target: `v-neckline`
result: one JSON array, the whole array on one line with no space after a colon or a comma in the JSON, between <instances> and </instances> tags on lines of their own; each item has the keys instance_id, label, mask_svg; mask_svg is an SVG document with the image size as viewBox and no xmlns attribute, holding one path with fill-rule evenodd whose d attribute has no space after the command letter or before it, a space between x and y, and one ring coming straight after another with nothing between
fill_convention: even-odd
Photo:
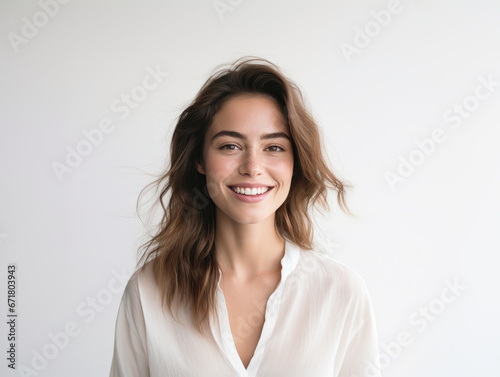
<instances>
[{"instance_id":1,"label":"v-neckline","mask_svg":"<svg viewBox=\"0 0 500 377\"><path fill-rule=\"evenodd\" d=\"M218 284L216 304L219 317L219 324L211 323L212 331L219 346L231 363L237 372L239 377L251 377L255 376L259 368L263 358L263 352L267 343L271 336L275 327L284 284L288 276L296 265L299 258L299 251L298 247L287 240L285 246L285 253L281 261L281 277L276 289L272 292L267 301L264 316L264 321L260 336L247 368L244 366L236 347L230 325L228 311L224 295L220 287L220 277ZM216 326L220 330L219 336L216 336Z\"/></svg>"},{"instance_id":2,"label":"v-neckline","mask_svg":"<svg viewBox=\"0 0 500 377\"><path fill-rule=\"evenodd\" d=\"M272 333L272 328L275 323L272 319L269 309L271 298L276 291L276 289L266 302L266 307L264 317L264 321L257 345L249 362L247 367L245 367L236 347L234 340L234 336L230 325L229 316L227 307L223 292L219 292L221 297L223 318L222 319L222 331L225 335L223 338L225 348L231 355L231 361L233 362L233 366L239 370L240 374L245 376L254 374L248 374L253 370L257 370L259 365L255 365L258 361L257 356L269 338L264 335Z\"/></svg>"},{"instance_id":3,"label":"v-neckline","mask_svg":"<svg viewBox=\"0 0 500 377\"><path fill-rule=\"evenodd\" d=\"M247 369L249 367L252 356L257 350L258 343L262 336L266 319L266 314L267 304L271 296L277 289L281 280L281 267L279 271L275 271L272 277L270 276L263 277L266 281L261 280L243 284L237 283L225 282L225 277L221 276L220 285L227 315L233 342L243 366ZM246 331L241 329L241 321L244 315L248 316L243 321L247 330L251 331L251 335ZM253 322L256 318L250 313L258 313L258 322ZM258 306L247 307L249 302L255 302ZM240 304L245 306L244 310L238 307ZM254 283L258 287L250 288ZM242 335L241 331L245 331L246 335ZM245 300L245 303L240 302L241 299ZM244 341L238 337L243 336ZM246 367L244 360L248 362ZM254 319L250 322L250 317Z\"/></svg>"}]
</instances>

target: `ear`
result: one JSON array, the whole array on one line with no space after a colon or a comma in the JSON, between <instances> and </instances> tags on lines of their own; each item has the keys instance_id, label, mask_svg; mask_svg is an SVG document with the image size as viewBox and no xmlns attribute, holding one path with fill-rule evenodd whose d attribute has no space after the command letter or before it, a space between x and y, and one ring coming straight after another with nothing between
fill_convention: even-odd
<instances>
[{"instance_id":1,"label":"ear","mask_svg":"<svg viewBox=\"0 0 500 377\"><path fill-rule=\"evenodd\" d=\"M196 163L197 171L200 173L204 175L206 174L205 171L203 164L203 163L198 162Z\"/></svg>"}]
</instances>

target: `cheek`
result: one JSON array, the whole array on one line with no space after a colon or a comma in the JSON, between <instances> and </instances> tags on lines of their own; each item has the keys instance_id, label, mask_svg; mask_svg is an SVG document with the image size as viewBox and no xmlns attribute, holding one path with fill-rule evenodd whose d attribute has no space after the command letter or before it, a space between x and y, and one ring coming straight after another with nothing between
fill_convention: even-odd
<instances>
[{"instance_id":1,"label":"cheek","mask_svg":"<svg viewBox=\"0 0 500 377\"><path fill-rule=\"evenodd\" d=\"M219 156L213 156L207 159L206 164L207 169L211 174L211 180L215 181L215 180L219 181L225 179L229 175L231 171L235 169L236 164L230 161L226 158Z\"/></svg>"},{"instance_id":2,"label":"cheek","mask_svg":"<svg viewBox=\"0 0 500 377\"><path fill-rule=\"evenodd\" d=\"M277 161L271 165L272 167L273 174L279 179L287 183L288 184L292 176L293 172L293 159L290 160L288 159L284 160Z\"/></svg>"},{"instance_id":3,"label":"cheek","mask_svg":"<svg viewBox=\"0 0 500 377\"><path fill-rule=\"evenodd\" d=\"M225 190L223 182L231 175L236 165L226 159L215 156L211 156L205 161L206 175L207 189L211 198L214 199L221 194L221 190Z\"/></svg>"}]
</instances>

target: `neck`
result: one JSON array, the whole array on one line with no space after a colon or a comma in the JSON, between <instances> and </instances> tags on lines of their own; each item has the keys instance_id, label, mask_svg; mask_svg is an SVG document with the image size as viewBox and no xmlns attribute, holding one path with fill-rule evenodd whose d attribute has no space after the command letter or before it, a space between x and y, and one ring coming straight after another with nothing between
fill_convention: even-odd
<instances>
[{"instance_id":1,"label":"neck","mask_svg":"<svg viewBox=\"0 0 500 377\"><path fill-rule=\"evenodd\" d=\"M234 222L223 214L218 213L216 223L215 238L216 258L223 274L229 276L242 280L246 280L261 276L279 273L281 270L281 260L284 255L285 243L285 239L276 232L274 224L274 216L255 224L242 224Z\"/></svg>"}]
</instances>

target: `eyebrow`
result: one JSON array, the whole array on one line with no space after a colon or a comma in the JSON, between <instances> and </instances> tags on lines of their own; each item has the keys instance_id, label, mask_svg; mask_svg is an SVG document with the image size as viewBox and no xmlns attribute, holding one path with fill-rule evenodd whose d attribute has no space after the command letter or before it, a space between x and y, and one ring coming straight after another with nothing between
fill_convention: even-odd
<instances>
[{"instance_id":1,"label":"eyebrow","mask_svg":"<svg viewBox=\"0 0 500 377\"><path fill-rule=\"evenodd\" d=\"M224 130L215 134L212 138L212 143L217 137L228 136L235 137L241 139L245 141L248 139L245 135L235 131ZM264 134L260 136L260 140L265 140L279 138L284 138L290 141L291 143L291 139L286 133L282 132L276 132L274 133Z\"/></svg>"}]
</instances>

